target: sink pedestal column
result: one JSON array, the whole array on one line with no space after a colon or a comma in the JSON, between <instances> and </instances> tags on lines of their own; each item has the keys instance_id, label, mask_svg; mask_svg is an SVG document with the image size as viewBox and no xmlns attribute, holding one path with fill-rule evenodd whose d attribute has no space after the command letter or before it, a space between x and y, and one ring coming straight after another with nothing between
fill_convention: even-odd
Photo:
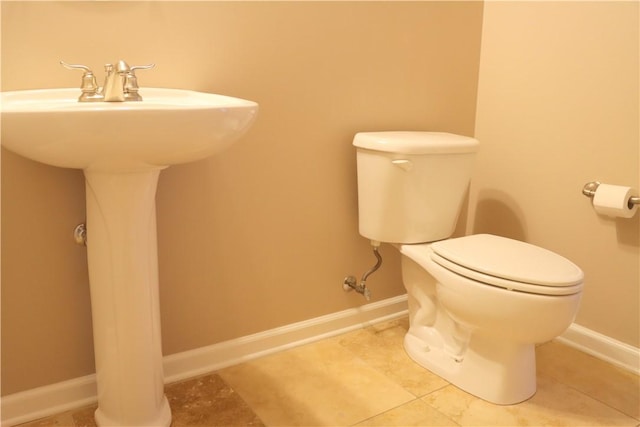
<instances>
[{"instance_id":1,"label":"sink pedestal column","mask_svg":"<svg viewBox=\"0 0 640 427\"><path fill-rule=\"evenodd\" d=\"M95 415L98 426L170 426L171 413L164 391L159 303L155 199L157 183L161 168L157 169L131 172L106 172L85 170L87 215L87 243L98 395L98 408Z\"/></svg>"}]
</instances>

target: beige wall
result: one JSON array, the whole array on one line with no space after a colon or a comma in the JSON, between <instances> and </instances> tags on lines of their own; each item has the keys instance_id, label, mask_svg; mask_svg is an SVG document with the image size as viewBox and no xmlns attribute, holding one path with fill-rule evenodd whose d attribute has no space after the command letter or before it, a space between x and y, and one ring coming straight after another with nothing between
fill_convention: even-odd
<instances>
[{"instance_id":1,"label":"beige wall","mask_svg":"<svg viewBox=\"0 0 640 427\"><path fill-rule=\"evenodd\" d=\"M482 144L471 192L470 232L491 232L521 239L546 247L566 256L582 267L586 275L584 295L576 323L636 347L640 346L640 299L639 214L632 219L610 219L596 215L588 199L581 194L582 185L593 180L640 188L639 119L639 2L492 2L485 3L476 133Z\"/></svg>"},{"instance_id":2,"label":"beige wall","mask_svg":"<svg viewBox=\"0 0 640 427\"><path fill-rule=\"evenodd\" d=\"M357 235L355 159L351 141L356 131L399 129L443 130L472 136L474 128L483 3L441 2L2 2L2 90L78 86L81 74L61 68L57 61L87 63L101 76L101 64L123 58L132 64L157 63L157 69L138 72L141 86L167 86L214 92L255 100L261 104L259 119L251 132L228 151L205 161L169 168L161 174L157 199L164 354L171 354L364 304L364 298L342 292L341 281L346 274L360 274L374 262L367 241ZM92 373L93 361L85 250L71 241L71 229L84 219L84 184L81 172L40 165L2 150L2 391L3 395ZM376 301L402 294L397 253L383 246L384 266L368 281Z\"/></svg>"}]
</instances>

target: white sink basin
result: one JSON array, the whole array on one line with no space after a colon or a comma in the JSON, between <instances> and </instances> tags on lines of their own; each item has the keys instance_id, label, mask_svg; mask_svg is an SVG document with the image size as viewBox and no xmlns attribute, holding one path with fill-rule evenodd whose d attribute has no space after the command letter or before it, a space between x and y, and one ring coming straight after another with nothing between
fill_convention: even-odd
<instances>
[{"instance_id":1,"label":"white sink basin","mask_svg":"<svg viewBox=\"0 0 640 427\"><path fill-rule=\"evenodd\" d=\"M8 149L27 158L51 165L62 167L108 171L143 170L203 159L229 146L252 125L259 107L255 102L225 96L178 89L141 88L142 102L78 102L79 88L65 88L3 92L1 97L2 145Z\"/></svg>"}]
</instances>

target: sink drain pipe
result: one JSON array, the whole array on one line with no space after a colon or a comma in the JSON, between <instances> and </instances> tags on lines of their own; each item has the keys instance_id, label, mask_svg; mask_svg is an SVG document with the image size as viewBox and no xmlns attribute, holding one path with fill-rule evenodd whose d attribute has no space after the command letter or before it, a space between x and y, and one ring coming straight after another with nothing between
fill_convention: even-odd
<instances>
[{"instance_id":1,"label":"sink drain pipe","mask_svg":"<svg viewBox=\"0 0 640 427\"><path fill-rule=\"evenodd\" d=\"M371 244L373 247L373 253L377 260L376 264L362 275L360 282L358 283L355 276L348 276L344 278L343 285L343 290L347 292L354 290L358 293L362 294L368 302L371 297L371 292L366 286L366 281L369 276L373 273L379 269L382 264L382 258L379 251L380 242L371 240Z\"/></svg>"}]
</instances>

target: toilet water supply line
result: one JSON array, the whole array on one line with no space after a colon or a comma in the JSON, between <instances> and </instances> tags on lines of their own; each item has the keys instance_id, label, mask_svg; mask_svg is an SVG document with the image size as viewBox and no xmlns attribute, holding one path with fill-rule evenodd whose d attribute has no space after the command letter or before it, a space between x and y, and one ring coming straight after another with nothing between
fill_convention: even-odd
<instances>
[{"instance_id":1,"label":"toilet water supply line","mask_svg":"<svg viewBox=\"0 0 640 427\"><path fill-rule=\"evenodd\" d=\"M354 290L358 293L362 294L368 302L371 297L371 292L366 286L366 281L369 276L377 270L379 269L382 264L382 258L379 251L380 242L371 240L371 244L373 247L373 253L377 260L376 264L370 269L363 274L361 279L358 284L355 276L348 276L344 278L343 285L343 290L346 292Z\"/></svg>"}]
</instances>

